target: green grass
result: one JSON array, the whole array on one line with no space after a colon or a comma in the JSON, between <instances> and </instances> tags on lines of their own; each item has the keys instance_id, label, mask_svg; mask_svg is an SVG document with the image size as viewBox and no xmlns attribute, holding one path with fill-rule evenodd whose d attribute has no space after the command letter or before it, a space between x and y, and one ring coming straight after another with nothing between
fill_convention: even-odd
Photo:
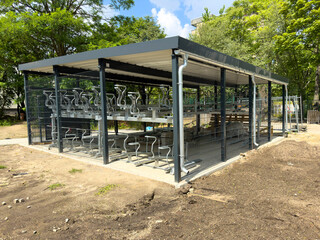
<instances>
[{"instance_id":1,"label":"green grass","mask_svg":"<svg viewBox=\"0 0 320 240\"><path fill-rule=\"evenodd\" d=\"M11 126L20 121L18 120L13 117L6 117L8 116L4 117L3 119L0 119L0 126Z\"/></svg>"},{"instance_id":2,"label":"green grass","mask_svg":"<svg viewBox=\"0 0 320 240\"><path fill-rule=\"evenodd\" d=\"M117 187L118 187L117 185L113 184L109 184L103 187L99 188L98 193L97 191L96 195L100 196L98 195L103 195L107 193Z\"/></svg>"},{"instance_id":3,"label":"green grass","mask_svg":"<svg viewBox=\"0 0 320 240\"><path fill-rule=\"evenodd\" d=\"M8 167L1 165L0 164L0 169L4 169Z\"/></svg>"},{"instance_id":4,"label":"green grass","mask_svg":"<svg viewBox=\"0 0 320 240\"><path fill-rule=\"evenodd\" d=\"M47 187L51 190L54 190L58 188L60 188L66 185L60 183L56 183L54 184L53 184Z\"/></svg>"},{"instance_id":5,"label":"green grass","mask_svg":"<svg viewBox=\"0 0 320 240\"><path fill-rule=\"evenodd\" d=\"M68 172L71 174L74 174L78 172L78 173L82 173L82 169L76 169L74 168Z\"/></svg>"}]
</instances>

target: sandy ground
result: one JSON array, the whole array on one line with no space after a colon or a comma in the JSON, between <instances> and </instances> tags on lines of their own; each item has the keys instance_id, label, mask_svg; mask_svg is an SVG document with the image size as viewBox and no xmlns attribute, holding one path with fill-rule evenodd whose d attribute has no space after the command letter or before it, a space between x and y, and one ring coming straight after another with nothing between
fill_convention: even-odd
<instances>
[{"instance_id":1,"label":"sandy ground","mask_svg":"<svg viewBox=\"0 0 320 240\"><path fill-rule=\"evenodd\" d=\"M25 122L21 122L23 123L18 123L11 126L0 126L0 140L4 139L15 138L23 138L27 137L27 123Z\"/></svg>"},{"instance_id":2,"label":"sandy ground","mask_svg":"<svg viewBox=\"0 0 320 240\"><path fill-rule=\"evenodd\" d=\"M320 125L309 125L307 133L289 135L288 139L276 145L249 152L241 160L210 176L199 179L182 189L176 190L165 184L108 169L83 163L15 145L0 146L0 165L7 167L0 170L0 203L5 201L7 205L0 205L0 239L320 239ZM97 195L100 187L115 186L104 194ZM58 182L61 186L53 190L48 187ZM13 203L14 199L24 198L25 202ZM68 173L73 168L82 170L82 172Z\"/></svg>"}]
</instances>

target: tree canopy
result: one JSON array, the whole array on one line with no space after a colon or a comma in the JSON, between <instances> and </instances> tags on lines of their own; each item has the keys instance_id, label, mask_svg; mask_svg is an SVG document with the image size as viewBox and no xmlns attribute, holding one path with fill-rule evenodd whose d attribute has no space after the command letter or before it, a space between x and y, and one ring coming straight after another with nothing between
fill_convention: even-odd
<instances>
[{"instance_id":1,"label":"tree canopy","mask_svg":"<svg viewBox=\"0 0 320 240\"><path fill-rule=\"evenodd\" d=\"M153 18L148 16L140 18L132 17L126 17L119 15L111 17L106 17L104 13L107 8L117 10L124 9L128 9L134 5L134 0L110 0L108 5L104 5L102 0L83 0L79 1L67 0L38 1L22 0L6 0L0 2L0 92L2 96L0 99L0 118L2 114L1 108L10 104L14 98L18 104L18 112L24 107L24 102L23 79L17 68L18 64L94 49L114 46L156 39L165 37L163 30L156 23Z\"/></svg>"},{"instance_id":2,"label":"tree canopy","mask_svg":"<svg viewBox=\"0 0 320 240\"><path fill-rule=\"evenodd\" d=\"M289 91L291 95L302 95L304 99L316 97L319 92L319 88L320 56L319 52L320 18L320 0L236 0L230 8L220 10L220 15L216 16L212 15L208 9L205 9L203 16L204 23L197 29L197 34L191 35L191 39L214 49L274 72L290 78Z\"/></svg>"}]
</instances>

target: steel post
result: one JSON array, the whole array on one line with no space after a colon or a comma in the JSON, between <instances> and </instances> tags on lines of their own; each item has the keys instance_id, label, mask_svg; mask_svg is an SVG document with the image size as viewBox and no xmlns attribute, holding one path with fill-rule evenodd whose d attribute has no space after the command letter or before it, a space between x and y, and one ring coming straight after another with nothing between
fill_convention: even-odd
<instances>
[{"instance_id":1,"label":"steel post","mask_svg":"<svg viewBox=\"0 0 320 240\"><path fill-rule=\"evenodd\" d=\"M105 75L106 61L105 59L98 59L99 69L100 86L101 102L101 117L102 143L102 147L103 163L105 164L109 163L109 158L108 139L108 135L107 114L107 107L106 86L106 79Z\"/></svg>"},{"instance_id":2,"label":"steel post","mask_svg":"<svg viewBox=\"0 0 320 240\"><path fill-rule=\"evenodd\" d=\"M179 156L180 156L179 149L179 116L178 85L178 71L179 63L178 58L179 57L174 54L172 54L172 86L173 108L173 147L174 169L174 178L177 183L181 181L181 168Z\"/></svg>"},{"instance_id":3,"label":"steel post","mask_svg":"<svg viewBox=\"0 0 320 240\"><path fill-rule=\"evenodd\" d=\"M63 151L63 145L61 129L62 128L61 119L61 107L60 94L60 90L59 73L58 66L53 66L54 77L55 85L56 106L56 121L57 141L59 153L62 153ZM53 117L54 119L54 116Z\"/></svg>"},{"instance_id":4,"label":"steel post","mask_svg":"<svg viewBox=\"0 0 320 240\"><path fill-rule=\"evenodd\" d=\"M271 141L271 120L272 104L272 90L271 85L272 87L271 83L272 85L271 81L268 81L268 141Z\"/></svg>"},{"instance_id":5,"label":"steel post","mask_svg":"<svg viewBox=\"0 0 320 240\"><path fill-rule=\"evenodd\" d=\"M196 118L196 123L197 135L200 131L200 124L201 118L200 114L197 113ZM200 87L198 87L197 90L197 111L201 110L200 109Z\"/></svg>"},{"instance_id":6,"label":"steel post","mask_svg":"<svg viewBox=\"0 0 320 240\"><path fill-rule=\"evenodd\" d=\"M221 109L221 161L226 161L226 136L227 138L226 131L226 70L225 68L221 68L220 71L220 93L221 97L220 101Z\"/></svg>"},{"instance_id":7,"label":"steel post","mask_svg":"<svg viewBox=\"0 0 320 240\"><path fill-rule=\"evenodd\" d=\"M253 76L249 75L249 140L249 148L250 150L253 149L252 129L253 123L253 84L252 77Z\"/></svg>"},{"instance_id":8,"label":"steel post","mask_svg":"<svg viewBox=\"0 0 320 240\"><path fill-rule=\"evenodd\" d=\"M282 102L283 100L282 107L282 131L284 137L285 134L285 130L286 132L285 126L286 128L285 124L286 114L286 94L285 85L283 85L282 88Z\"/></svg>"},{"instance_id":9,"label":"steel post","mask_svg":"<svg viewBox=\"0 0 320 240\"><path fill-rule=\"evenodd\" d=\"M31 125L30 121L31 115L30 117L29 106L30 108L29 99L29 91L28 82L29 84L28 77L28 73L26 72L24 72L24 85L25 97L26 115L27 124L28 140L28 144L31 145L32 143Z\"/></svg>"}]
</instances>

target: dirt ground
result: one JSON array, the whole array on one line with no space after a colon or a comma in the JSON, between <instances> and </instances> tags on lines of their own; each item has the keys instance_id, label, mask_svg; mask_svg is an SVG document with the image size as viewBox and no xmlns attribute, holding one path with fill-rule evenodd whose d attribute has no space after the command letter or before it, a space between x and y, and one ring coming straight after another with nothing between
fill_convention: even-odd
<instances>
[{"instance_id":1,"label":"dirt ground","mask_svg":"<svg viewBox=\"0 0 320 240\"><path fill-rule=\"evenodd\" d=\"M320 125L308 126L309 133L290 134L288 139L276 145L249 152L241 160L210 176L197 180L183 189L175 190L172 186L104 168L83 163L15 145L7 146L0 146L0 165L8 167L0 170L0 203L4 201L7 205L0 205L0 239L209 239L320 239ZM100 187L107 187L111 188L104 194L97 194ZM51 190L49 186L56 183L62 183L61 187ZM25 202L13 203L14 199L24 198ZM82 172L68 173L73 168L82 170Z\"/></svg>"},{"instance_id":2,"label":"dirt ground","mask_svg":"<svg viewBox=\"0 0 320 240\"><path fill-rule=\"evenodd\" d=\"M27 136L27 123L25 122L20 122L11 126L0 126L0 140L4 139L17 138L26 138Z\"/></svg>"}]
</instances>

